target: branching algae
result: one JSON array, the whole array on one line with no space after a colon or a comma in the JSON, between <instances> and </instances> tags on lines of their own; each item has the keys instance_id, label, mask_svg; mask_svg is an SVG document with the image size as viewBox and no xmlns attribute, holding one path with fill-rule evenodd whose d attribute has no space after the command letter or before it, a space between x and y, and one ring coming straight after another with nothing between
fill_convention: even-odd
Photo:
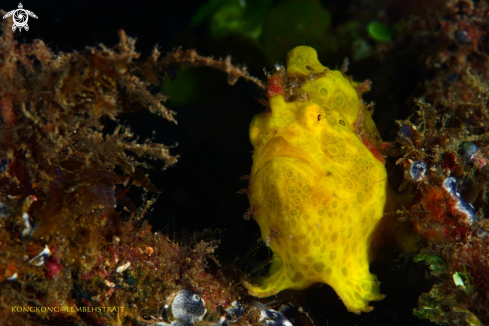
<instances>
[{"instance_id":1,"label":"branching algae","mask_svg":"<svg viewBox=\"0 0 489 326\"><path fill-rule=\"evenodd\" d=\"M177 163L177 157L170 154L170 147L151 141L141 141L126 127L119 124L118 117L122 114L146 109L175 123L174 113L164 107L165 96L154 92L169 67L184 66L188 64L210 66L228 73L230 83L234 83L238 77L250 78L244 69L231 65L230 60L217 60L201 57L194 51L175 50L162 57L156 47L148 59L140 60L135 48L135 40L120 32L120 43L110 50L102 45L79 52L54 54L40 39L30 44L20 44L14 40L10 21L4 20L0 42L0 324L5 325L116 325L193 324L205 316L207 322L225 321L225 310L234 308L239 297L245 297L245 289L233 286L240 281L230 278L237 273L211 263L218 242L214 233L204 232L188 236L179 243L158 232L152 232L149 224L141 222L154 201L151 194L158 191L141 169L151 167L144 159L161 160L164 167ZM172 315L167 308L182 293L189 293L191 287L202 307L191 316L180 313ZM257 324L262 311L252 303L238 316L245 324ZM132 190L143 191L143 205L137 208L125 194ZM116 126L114 132L105 130L107 120Z\"/></svg>"}]
</instances>

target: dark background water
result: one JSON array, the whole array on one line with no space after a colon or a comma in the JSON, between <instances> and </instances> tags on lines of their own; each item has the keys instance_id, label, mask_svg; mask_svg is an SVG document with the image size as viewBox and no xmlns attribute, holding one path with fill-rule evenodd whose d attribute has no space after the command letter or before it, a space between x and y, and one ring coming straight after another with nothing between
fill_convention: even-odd
<instances>
[{"instance_id":1,"label":"dark background water","mask_svg":"<svg viewBox=\"0 0 489 326\"><path fill-rule=\"evenodd\" d=\"M253 260L247 258L257 244L260 229L253 220L245 221L242 216L249 206L245 195L235 194L240 189L246 187L247 182L238 178L250 172L252 147L248 139L248 126L253 116L265 108L256 100L265 96L253 83L240 81L234 86L226 85L226 75L203 69L193 72L194 90L176 96L192 98L183 104L168 102L177 113L178 126L144 112L122 118L120 122L131 127L141 139L150 138L168 145L180 143L172 152L181 156L179 162L165 171L161 171L162 164L154 164L156 169L146 172L161 191L153 210L147 218L155 231L165 231L173 237L177 234L189 233L207 228L223 230L218 254L222 261L234 262L247 273L266 259L268 252L263 246ZM129 36L137 37L137 49L146 57L157 42L162 50L170 50L174 47L195 48L202 55L212 55L217 58L232 55L233 63L246 64L251 74L264 80L263 67L270 71L273 66L254 45L236 35L218 41L209 34L206 24L191 27L191 19L206 1L99 1L22 1L24 8L34 12L39 18L29 18L30 30L16 33L16 40L27 43L36 38L42 39L55 51L68 51L79 50L102 43L110 47L118 43L117 31L123 28ZM303 298L305 308L319 325L430 325L428 321L422 321L412 315L419 294L429 291L432 282L425 277L425 268L408 258L399 258L396 252L387 248L370 267L382 283L381 292L388 295L382 302L374 302L375 311L358 316L348 312L333 290L327 286L317 286L294 295ZM420 91L418 86L424 77L416 69L417 63L414 58L400 62L403 53L395 53L380 60L374 58L352 63L349 70L358 80L373 79L373 90L365 99L376 102L375 121L385 140L393 140L397 131L393 123L394 119L406 118L410 112L409 99ZM333 26L345 21L357 19L355 8L363 8L362 15L369 14L368 6L380 11L385 3L377 1L323 1L323 6L331 12ZM340 51L328 57L335 61L322 63L331 67L341 65L343 57L351 55ZM2 0L0 8L9 11L17 8L18 1ZM131 189L131 198L140 204L140 194ZM372 18L378 17L377 12L371 11Z\"/></svg>"}]
</instances>

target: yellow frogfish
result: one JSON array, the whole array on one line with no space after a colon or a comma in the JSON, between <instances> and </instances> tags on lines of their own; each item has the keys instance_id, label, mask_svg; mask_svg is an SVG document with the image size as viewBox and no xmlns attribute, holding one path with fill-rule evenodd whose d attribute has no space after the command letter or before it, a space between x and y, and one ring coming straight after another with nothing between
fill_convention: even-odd
<instances>
[{"instance_id":1,"label":"yellow frogfish","mask_svg":"<svg viewBox=\"0 0 489 326\"><path fill-rule=\"evenodd\" d=\"M328 69L319 62L315 49L300 45L288 53L286 71L278 67L276 73L270 77L268 87L269 110L254 117L250 126L250 139L254 149L253 162L248 193L252 214L260 227L262 238L273 252L271 267L267 275L257 280L255 285L245 281L245 285L251 294L258 297L266 297L287 289L304 289L316 283L326 283L334 289L349 311L358 313L372 311L368 302L382 299L377 278L369 272L370 251L374 234L383 216L387 193L387 174L383 158L377 150L375 145L382 141L365 103L361 99L361 93L368 85L354 83L341 72Z\"/></svg>"}]
</instances>

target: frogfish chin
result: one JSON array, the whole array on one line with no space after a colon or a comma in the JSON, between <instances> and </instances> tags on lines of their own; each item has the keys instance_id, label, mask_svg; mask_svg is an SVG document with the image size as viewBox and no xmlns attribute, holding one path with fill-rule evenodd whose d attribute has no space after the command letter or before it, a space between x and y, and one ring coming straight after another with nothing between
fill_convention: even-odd
<instances>
[{"instance_id":1,"label":"frogfish chin","mask_svg":"<svg viewBox=\"0 0 489 326\"><path fill-rule=\"evenodd\" d=\"M250 126L250 139L254 148L253 161L248 194L254 218L259 225L262 238L274 253L268 275L244 284L252 295L262 297L273 295L285 289L304 289L316 283L326 283L334 289L349 311L358 313L370 311L374 308L368 305L369 301L381 300L385 295L380 294L377 278L369 272L370 255L374 234L382 218L386 200L387 175L383 158L376 149L380 136L361 96L365 84L357 85L339 71L331 70L320 64L315 49L301 45L288 53L286 70L282 68L269 77L268 94L270 110L255 116Z\"/></svg>"}]
</instances>

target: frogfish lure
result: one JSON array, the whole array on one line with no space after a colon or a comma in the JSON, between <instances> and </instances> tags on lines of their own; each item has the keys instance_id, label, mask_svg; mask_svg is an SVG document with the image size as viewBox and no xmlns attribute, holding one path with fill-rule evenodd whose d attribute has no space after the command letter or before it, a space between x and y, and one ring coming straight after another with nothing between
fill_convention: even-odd
<instances>
[{"instance_id":1,"label":"frogfish lure","mask_svg":"<svg viewBox=\"0 0 489 326\"><path fill-rule=\"evenodd\" d=\"M299 45L288 54L286 70L280 68L270 77L267 90L270 110L255 116L250 125L250 139L254 148L253 161L248 194L254 217L260 228L262 238L273 252L271 267L267 275L250 282L243 282L251 294L258 297L266 297L287 289L304 289L316 283L326 283L334 289L350 312L369 312L374 308L368 305L369 301L381 300L385 295L380 294L377 278L369 272L370 252L373 235L382 218L386 199L387 175L383 158L374 145L381 141L376 127L361 98L362 84L356 85L341 72L328 69L319 62L315 49Z\"/></svg>"}]
</instances>

